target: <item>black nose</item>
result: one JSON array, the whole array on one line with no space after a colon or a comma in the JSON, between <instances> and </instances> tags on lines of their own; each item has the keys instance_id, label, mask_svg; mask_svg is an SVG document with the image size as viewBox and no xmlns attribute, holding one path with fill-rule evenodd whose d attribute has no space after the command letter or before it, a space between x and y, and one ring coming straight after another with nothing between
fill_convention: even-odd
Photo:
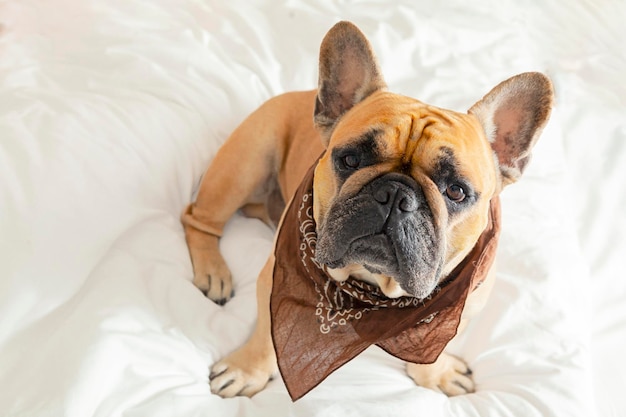
<instances>
[{"instance_id":1,"label":"black nose","mask_svg":"<svg viewBox=\"0 0 626 417\"><path fill-rule=\"evenodd\" d=\"M373 193L374 200L384 207L393 211L405 213L410 213L416 211L419 206L418 200L414 188L400 181L390 179L380 183Z\"/></svg>"}]
</instances>

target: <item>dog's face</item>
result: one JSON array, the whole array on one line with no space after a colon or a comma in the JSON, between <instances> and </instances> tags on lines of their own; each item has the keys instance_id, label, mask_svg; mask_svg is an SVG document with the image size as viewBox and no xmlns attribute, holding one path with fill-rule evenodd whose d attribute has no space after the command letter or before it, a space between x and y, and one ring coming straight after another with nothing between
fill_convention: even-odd
<instances>
[{"instance_id":1,"label":"dog's face","mask_svg":"<svg viewBox=\"0 0 626 417\"><path fill-rule=\"evenodd\" d=\"M315 214L318 225L318 243L316 257L332 270L336 279L344 279L350 275L373 279L390 296L408 294L421 298L426 297L436 285L469 251L486 226L489 201L496 189L496 171L493 153L477 120L471 116L431 107L412 99L381 91L371 95L348 112L337 125L330 140L326 154L320 161L315 173Z\"/></svg>"},{"instance_id":2,"label":"dog's face","mask_svg":"<svg viewBox=\"0 0 626 417\"><path fill-rule=\"evenodd\" d=\"M377 284L388 297L408 295L424 299L470 251L487 224L490 199L505 185L516 180L524 169L532 146L549 115L552 93L549 81L540 74L523 74L504 82L464 114L429 106L414 99L387 92L369 45L358 29L347 23L340 23L331 30L323 42L320 57L320 85L317 98L315 121L328 149L315 170L314 187L314 216L318 225L317 260L326 265L333 279L344 280L351 276Z\"/></svg>"}]
</instances>

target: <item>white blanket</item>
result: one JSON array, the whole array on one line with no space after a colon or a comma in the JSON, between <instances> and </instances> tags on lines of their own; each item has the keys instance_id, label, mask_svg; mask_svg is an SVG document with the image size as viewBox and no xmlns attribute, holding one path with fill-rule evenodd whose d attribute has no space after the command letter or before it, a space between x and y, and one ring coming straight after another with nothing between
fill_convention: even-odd
<instances>
[{"instance_id":1,"label":"white blanket","mask_svg":"<svg viewBox=\"0 0 626 417\"><path fill-rule=\"evenodd\" d=\"M523 2L494 0L473 2L409 0L396 1L234 0L25 0L0 4L0 416L21 416L415 416L626 416L624 341L626 282L621 262L626 251L626 146L626 60L623 47L626 8L618 1ZM503 234L499 251L498 278L491 302L452 349L466 359L474 371L477 393L453 398L418 387L406 376L402 362L373 347L293 404L279 377L256 397L225 400L211 394L207 382L208 366L246 340L255 320L255 277L271 248L273 232L257 221L237 216L228 224L221 245L235 278L236 297L222 308L209 301L191 284L192 270L179 217L219 145L247 114L274 94L316 87L317 53L323 34L340 18L353 21L370 37L391 90L463 112L502 79L526 70L545 71L555 82L558 103L525 177L503 193Z\"/></svg>"}]
</instances>

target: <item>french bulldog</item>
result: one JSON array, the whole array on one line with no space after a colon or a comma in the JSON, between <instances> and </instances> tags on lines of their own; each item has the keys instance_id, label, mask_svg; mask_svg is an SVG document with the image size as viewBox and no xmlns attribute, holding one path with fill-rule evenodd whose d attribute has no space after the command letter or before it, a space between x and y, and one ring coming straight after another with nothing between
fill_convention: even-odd
<instances>
[{"instance_id":1,"label":"french bulldog","mask_svg":"<svg viewBox=\"0 0 626 417\"><path fill-rule=\"evenodd\" d=\"M500 83L465 113L442 109L388 91L370 44L357 27L348 22L338 22L327 34L321 44L319 59L319 82L317 90L287 93L270 99L244 120L223 145L205 173L196 200L183 214L183 223L194 271L193 283L212 300L221 306L234 295L231 274L217 246L225 224L237 210L281 229L281 216L309 168L314 164L312 215L315 221L317 237L315 256L330 278L339 283L351 278L373 285L387 298L429 298L471 251L488 223L490 203L505 187L519 179L529 162L531 151L549 117L553 100L552 82L542 73L521 73ZM260 273L257 283L258 318L254 331L245 344L212 366L210 376L211 391L223 397L251 396L263 389L278 369L271 328L270 304L276 255L271 255ZM453 396L475 391L470 369L462 359L443 351L432 364L407 363L407 374L418 384ZM457 331L461 332L470 318L484 307L494 282L493 269L481 285L467 295Z\"/></svg>"}]
</instances>

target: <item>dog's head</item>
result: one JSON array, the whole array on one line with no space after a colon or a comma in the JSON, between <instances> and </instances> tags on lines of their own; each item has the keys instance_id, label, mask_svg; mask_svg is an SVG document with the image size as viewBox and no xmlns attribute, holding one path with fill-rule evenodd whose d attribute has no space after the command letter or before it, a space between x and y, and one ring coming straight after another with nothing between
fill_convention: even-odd
<instances>
[{"instance_id":1,"label":"dog's head","mask_svg":"<svg viewBox=\"0 0 626 417\"><path fill-rule=\"evenodd\" d=\"M327 149L316 168L314 183L314 212L318 235L316 259L327 266L332 277L340 282L351 276L377 284L388 297L407 295L425 298L469 252L486 226L490 201L504 186L517 180L527 165L531 150L550 114L553 95L551 83L543 74L526 73L515 76L498 85L465 114L433 107L411 98L388 92L370 45L361 32L352 23L340 22L331 29L322 42L320 53L320 70L314 120Z\"/></svg>"}]
</instances>

